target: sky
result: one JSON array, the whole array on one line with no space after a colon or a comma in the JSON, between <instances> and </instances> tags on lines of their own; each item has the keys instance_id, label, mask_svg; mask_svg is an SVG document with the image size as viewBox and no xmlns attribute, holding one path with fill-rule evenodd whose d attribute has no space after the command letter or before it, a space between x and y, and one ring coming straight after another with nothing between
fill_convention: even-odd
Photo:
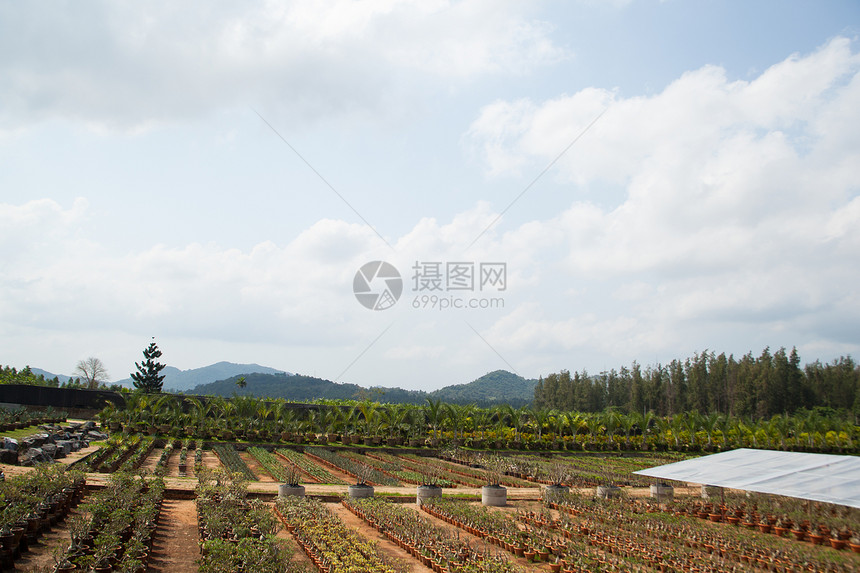
<instances>
[{"instance_id":1,"label":"sky","mask_svg":"<svg viewBox=\"0 0 860 573\"><path fill-rule=\"evenodd\" d=\"M796 346L804 363L860 353L860 2L780 0L572 0L568 1L318 0L287 2L20 2L0 0L0 363L70 375L79 359L100 357L114 381L127 377L154 336L164 362L184 370L223 361L258 364L342 382L430 390L505 369L532 379L565 369L595 373L623 366L663 364L704 351L740 355Z\"/></svg>"}]
</instances>

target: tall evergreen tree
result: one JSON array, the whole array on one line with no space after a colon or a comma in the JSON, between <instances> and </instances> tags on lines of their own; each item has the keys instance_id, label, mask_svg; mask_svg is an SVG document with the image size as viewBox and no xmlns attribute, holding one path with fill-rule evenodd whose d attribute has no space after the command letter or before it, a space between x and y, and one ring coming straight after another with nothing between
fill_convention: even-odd
<instances>
[{"instance_id":1,"label":"tall evergreen tree","mask_svg":"<svg viewBox=\"0 0 860 573\"><path fill-rule=\"evenodd\" d=\"M156 361L163 355L154 341L143 351L145 360L141 363L135 363L138 372L132 373L131 377L136 388L146 393L160 393L162 390L163 381L166 376L159 373L167 366Z\"/></svg>"}]
</instances>

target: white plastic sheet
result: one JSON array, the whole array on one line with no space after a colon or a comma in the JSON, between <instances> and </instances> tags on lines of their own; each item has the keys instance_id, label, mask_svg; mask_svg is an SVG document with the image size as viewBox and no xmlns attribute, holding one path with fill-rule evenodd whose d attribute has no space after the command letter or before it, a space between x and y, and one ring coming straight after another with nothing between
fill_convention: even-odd
<instances>
[{"instance_id":1,"label":"white plastic sheet","mask_svg":"<svg viewBox=\"0 0 860 573\"><path fill-rule=\"evenodd\" d=\"M774 451L743 448L638 471L632 473L662 479L711 485L734 489L799 498L860 508L860 458L853 456Z\"/></svg>"}]
</instances>

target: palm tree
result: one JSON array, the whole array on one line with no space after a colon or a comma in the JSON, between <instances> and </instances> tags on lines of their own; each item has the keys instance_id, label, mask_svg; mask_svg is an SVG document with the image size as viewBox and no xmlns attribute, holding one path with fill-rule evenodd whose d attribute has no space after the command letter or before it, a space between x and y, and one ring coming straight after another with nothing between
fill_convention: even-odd
<instances>
[{"instance_id":1,"label":"palm tree","mask_svg":"<svg viewBox=\"0 0 860 573\"><path fill-rule=\"evenodd\" d=\"M679 442L678 437L675 431L674 419L667 416L668 417L659 417L655 419L655 423L658 429L660 438L660 443L668 446L668 438L670 434L673 438L677 449L679 446Z\"/></svg>"},{"instance_id":2,"label":"palm tree","mask_svg":"<svg viewBox=\"0 0 860 573\"><path fill-rule=\"evenodd\" d=\"M359 403L359 410L361 414L361 426L363 430L365 444L374 443L378 438L378 433L380 421L379 410L379 404L375 402L370 402L366 400Z\"/></svg>"},{"instance_id":3,"label":"palm tree","mask_svg":"<svg viewBox=\"0 0 860 573\"><path fill-rule=\"evenodd\" d=\"M702 426L702 418L697 411L693 410L686 414L685 422L685 429L688 431L690 439L690 445L694 446L698 446L697 433Z\"/></svg>"},{"instance_id":4,"label":"palm tree","mask_svg":"<svg viewBox=\"0 0 860 573\"><path fill-rule=\"evenodd\" d=\"M434 401L429 398L425 398L427 404L423 405L423 409L428 422L433 431L433 436L432 438L434 442L438 442L438 428L443 417L442 400L440 399Z\"/></svg>"},{"instance_id":5,"label":"palm tree","mask_svg":"<svg viewBox=\"0 0 860 573\"><path fill-rule=\"evenodd\" d=\"M700 421L702 429L705 431L707 438L706 446L709 450L713 448L713 438L714 432L717 428L720 421L723 417L719 412L711 412L706 416L702 417Z\"/></svg>"},{"instance_id":6,"label":"palm tree","mask_svg":"<svg viewBox=\"0 0 860 573\"><path fill-rule=\"evenodd\" d=\"M537 442L542 444L542 436L544 427L546 427L550 419L550 411L542 408L530 408L528 413L534 426L535 426Z\"/></svg>"},{"instance_id":7,"label":"palm tree","mask_svg":"<svg viewBox=\"0 0 860 573\"><path fill-rule=\"evenodd\" d=\"M513 439L515 443L519 444L521 441L521 431L526 419L527 406L523 406L518 409L514 409L510 404L504 406L504 410L509 426L514 430Z\"/></svg>"},{"instance_id":8,"label":"palm tree","mask_svg":"<svg viewBox=\"0 0 860 573\"><path fill-rule=\"evenodd\" d=\"M634 428L638 426L641 426L643 417L637 411L626 415L621 415L619 421L621 426L625 432L625 446L627 449L631 449L630 438L631 434Z\"/></svg>"},{"instance_id":9,"label":"palm tree","mask_svg":"<svg viewBox=\"0 0 860 573\"><path fill-rule=\"evenodd\" d=\"M788 437L791 426L791 422L788 416L777 414L775 414L768 423L768 430L773 436L779 440L780 447L783 451L786 449L785 439Z\"/></svg>"},{"instance_id":10,"label":"palm tree","mask_svg":"<svg viewBox=\"0 0 860 573\"><path fill-rule=\"evenodd\" d=\"M400 434L407 416L408 410L404 404L399 404L395 405L391 405L382 410L381 416L382 428L388 430L388 435L389 445L396 445L400 438Z\"/></svg>"},{"instance_id":11,"label":"palm tree","mask_svg":"<svg viewBox=\"0 0 860 573\"><path fill-rule=\"evenodd\" d=\"M482 445L485 438L485 433L486 429L490 424L492 420L492 416L491 411L485 408L476 408L471 413L470 419L472 423L472 437L474 441L476 435L480 435L479 439Z\"/></svg>"},{"instance_id":12,"label":"palm tree","mask_svg":"<svg viewBox=\"0 0 860 573\"><path fill-rule=\"evenodd\" d=\"M471 412L474 406L465 406L453 404L444 404L445 420L450 422L451 427L453 434L455 445L459 444L462 440L465 423Z\"/></svg>"},{"instance_id":13,"label":"palm tree","mask_svg":"<svg viewBox=\"0 0 860 573\"><path fill-rule=\"evenodd\" d=\"M610 409L610 410L605 411L602 417L602 422L605 432L605 436L611 449L614 445L613 437L617 428L621 425L620 416L618 412Z\"/></svg>"},{"instance_id":14,"label":"palm tree","mask_svg":"<svg viewBox=\"0 0 860 573\"><path fill-rule=\"evenodd\" d=\"M551 410L549 413L548 423L552 431L553 445L554 449L557 449L558 441L563 441L565 429L568 424L568 418L565 413L557 410Z\"/></svg>"}]
</instances>

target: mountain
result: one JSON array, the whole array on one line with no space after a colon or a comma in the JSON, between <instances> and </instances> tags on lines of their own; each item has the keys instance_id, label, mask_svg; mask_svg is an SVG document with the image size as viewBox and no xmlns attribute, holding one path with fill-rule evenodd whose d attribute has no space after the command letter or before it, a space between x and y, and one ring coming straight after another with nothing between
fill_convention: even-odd
<instances>
[{"instance_id":1,"label":"mountain","mask_svg":"<svg viewBox=\"0 0 860 573\"><path fill-rule=\"evenodd\" d=\"M224 361L196 369L183 370L167 365L162 372L165 376L163 386L164 390L186 391L200 385L206 384L232 377L257 373L270 375L285 374L283 371L255 364L239 364ZM134 387L130 377L114 383L129 387Z\"/></svg>"},{"instance_id":2,"label":"mountain","mask_svg":"<svg viewBox=\"0 0 860 573\"><path fill-rule=\"evenodd\" d=\"M533 399L536 380L528 380L507 371L499 370L485 375L469 383L449 386L433 392L376 387L367 388L350 383L338 383L314 377L295 374L245 374L245 388L240 388L237 384L239 376L197 386L185 393L200 395L218 395L228 397L235 394L269 398L282 398L293 401L300 401L320 399L369 400L391 403L424 404L427 398L450 403L475 404L483 407L499 404L509 404L516 407L530 403Z\"/></svg>"},{"instance_id":3,"label":"mountain","mask_svg":"<svg viewBox=\"0 0 860 573\"><path fill-rule=\"evenodd\" d=\"M67 382L70 378L70 376L56 374L37 368L30 368L32 373L37 376L42 375L47 380L51 380L56 377L59 381L61 383Z\"/></svg>"},{"instance_id":4,"label":"mountain","mask_svg":"<svg viewBox=\"0 0 860 573\"><path fill-rule=\"evenodd\" d=\"M227 379L197 386L190 390L188 394L230 396L234 394L271 398L283 398L296 401L323 399L361 400L366 399L395 403L404 402L423 402L423 392L411 392L400 389L374 388L369 389L354 384L340 383L305 375L280 373L273 374L253 373L244 375L246 387L240 388L237 384L239 376L234 376Z\"/></svg>"},{"instance_id":5,"label":"mountain","mask_svg":"<svg viewBox=\"0 0 860 573\"><path fill-rule=\"evenodd\" d=\"M509 404L514 407L518 407L531 403L534 398L534 391L537 380L528 380L516 374L503 370L498 370L489 373L469 383L448 386L430 393L430 399L440 399L444 402L465 404L472 403L484 407L496 404Z\"/></svg>"}]
</instances>

